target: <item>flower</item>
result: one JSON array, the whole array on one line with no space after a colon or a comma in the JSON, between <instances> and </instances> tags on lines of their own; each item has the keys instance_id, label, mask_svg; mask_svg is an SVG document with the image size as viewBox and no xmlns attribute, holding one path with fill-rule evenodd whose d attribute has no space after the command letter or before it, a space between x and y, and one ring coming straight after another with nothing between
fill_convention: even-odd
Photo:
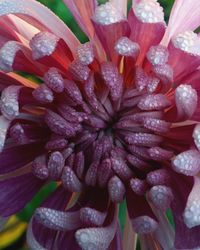
<instances>
[{"instance_id":1,"label":"flower","mask_svg":"<svg viewBox=\"0 0 200 250\"><path fill-rule=\"evenodd\" d=\"M200 2L196 0L189 1L175 0L167 27L165 23L163 10L156 0L133 0L132 7L127 16L127 0L112 0L98 6L96 0L80 1L63 0L90 41L82 45L66 26L49 10L34 0L0 0L0 45L0 87L1 91L0 142L0 190L0 215L3 223L6 218L22 209L43 186L52 181L57 182L57 188L36 210L27 230L27 241L31 249L42 249L123 249L133 249L136 239L134 232L139 235L143 249L197 249L200 245L200 200L198 196L200 184L199 174L200 168L199 81L200 77L200 40L198 34L192 32L199 26ZM124 233L124 243L118 220L118 203L126 200L127 214L127 223ZM18 70L35 76L42 84L37 83L17 74ZM165 214L168 208L172 211L175 224L174 230Z\"/></svg>"}]
</instances>

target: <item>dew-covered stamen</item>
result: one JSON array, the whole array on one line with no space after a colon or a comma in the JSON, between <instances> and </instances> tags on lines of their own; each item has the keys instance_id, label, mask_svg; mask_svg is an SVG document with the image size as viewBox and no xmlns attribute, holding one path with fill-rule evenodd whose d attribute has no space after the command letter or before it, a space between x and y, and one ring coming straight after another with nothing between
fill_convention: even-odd
<instances>
[{"instance_id":1,"label":"dew-covered stamen","mask_svg":"<svg viewBox=\"0 0 200 250\"><path fill-rule=\"evenodd\" d=\"M85 166L85 157L83 151L81 151L77 153L75 157L75 159L74 168L78 178L80 179L84 178L83 177Z\"/></svg>"},{"instance_id":2,"label":"dew-covered stamen","mask_svg":"<svg viewBox=\"0 0 200 250\"><path fill-rule=\"evenodd\" d=\"M29 140L25 133L23 126L19 123L17 123L11 127L9 131L10 136L18 143L21 144L29 142Z\"/></svg>"},{"instance_id":3,"label":"dew-covered stamen","mask_svg":"<svg viewBox=\"0 0 200 250\"><path fill-rule=\"evenodd\" d=\"M86 174L85 179L85 183L89 186L93 186L93 188L96 184L97 180L97 171L98 173L99 162L95 162L95 160L89 167Z\"/></svg>"},{"instance_id":4,"label":"dew-covered stamen","mask_svg":"<svg viewBox=\"0 0 200 250\"><path fill-rule=\"evenodd\" d=\"M165 95L161 94L152 94L147 96L146 96L142 98L140 102L138 103L138 107L142 110L150 111L153 110L162 110L170 106L171 104L167 97Z\"/></svg>"},{"instance_id":5,"label":"dew-covered stamen","mask_svg":"<svg viewBox=\"0 0 200 250\"><path fill-rule=\"evenodd\" d=\"M198 97L197 91L190 85L185 84L181 84L180 86L176 88L175 94L175 98L178 115L180 117L188 118L192 117L192 116L196 110L197 107Z\"/></svg>"},{"instance_id":6,"label":"dew-covered stamen","mask_svg":"<svg viewBox=\"0 0 200 250\"><path fill-rule=\"evenodd\" d=\"M70 65L68 69L71 74L72 74L75 79L75 80L82 81L86 81L88 79L90 72L90 70L88 66L87 65L83 65L80 61L76 60L74 61L70 64Z\"/></svg>"},{"instance_id":7,"label":"dew-covered stamen","mask_svg":"<svg viewBox=\"0 0 200 250\"><path fill-rule=\"evenodd\" d=\"M154 69L152 69L156 76L161 80L163 84L162 89L163 89L162 92L167 92L170 88L174 78L174 72L171 66L167 64L162 64L164 65L157 65L152 68Z\"/></svg>"},{"instance_id":8,"label":"dew-covered stamen","mask_svg":"<svg viewBox=\"0 0 200 250\"><path fill-rule=\"evenodd\" d=\"M92 63L94 59L95 55L94 54L94 49L93 45L89 42L88 42L84 44L79 46L77 50L77 56L79 61L84 65L88 65Z\"/></svg>"},{"instance_id":9,"label":"dew-covered stamen","mask_svg":"<svg viewBox=\"0 0 200 250\"><path fill-rule=\"evenodd\" d=\"M165 212L170 206L170 204L174 197L172 192L171 188L163 185L156 185L158 186L153 186L150 190L148 194L148 196L150 200L156 208L157 208Z\"/></svg>"},{"instance_id":10,"label":"dew-covered stamen","mask_svg":"<svg viewBox=\"0 0 200 250\"><path fill-rule=\"evenodd\" d=\"M200 159L200 155L199 151L195 150L196 149L192 149L181 153L174 158L172 162L172 166L175 171L179 173L181 173L188 176L195 176L200 170L200 163L199 165Z\"/></svg>"},{"instance_id":11,"label":"dew-covered stamen","mask_svg":"<svg viewBox=\"0 0 200 250\"><path fill-rule=\"evenodd\" d=\"M152 171L147 174L146 180L149 184L153 186L158 185L169 185L170 183L170 179L171 179L169 174L167 170L165 169L160 169Z\"/></svg>"},{"instance_id":12,"label":"dew-covered stamen","mask_svg":"<svg viewBox=\"0 0 200 250\"><path fill-rule=\"evenodd\" d=\"M77 105L81 105L83 102L83 100L81 92L75 82L67 80L65 80L65 90L66 92L69 96Z\"/></svg>"},{"instance_id":13,"label":"dew-covered stamen","mask_svg":"<svg viewBox=\"0 0 200 250\"><path fill-rule=\"evenodd\" d=\"M54 92L59 93L63 92L64 88L64 80L62 76L56 68L51 68L45 73L44 77L44 81L47 86L54 91Z\"/></svg>"},{"instance_id":14,"label":"dew-covered stamen","mask_svg":"<svg viewBox=\"0 0 200 250\"><path fill-rule=\"evenodd\" d=\"M23 45L18 42L14 41L9 41L3 45L0 50L0 69L6 72L14 71L13 70L13 66L12 68L17 52L23 49Z\"/></svg>"},{"instance_id":15,"label":"dew-covered stamen","mask_svg":"<svg viewBox=\"0 0 200 250\"><path fill-rule=\"evenodd\" d=\"M101 164L98 170L98 183L100 187L105 187L107 185L108 181L112 175L113 173L111 160L109 159L104 159L101 163Z\"/></svg>"},{"instance_id":16,"label":"dew-covered stamen","mask_svg":"<svg viewBox=\"0 0 200 250\"><path fill-rule=\"evenodd\" d=\"M97 210L93 208L88 207L84 207L80 209L80 218L82 222L88 226L102 226L105 220L107 214L106 212L102 212Z\"/></svg>"},{"instance_id":17,"label":"dew-covered stamen","mask_svg":"<svg viewBox=\"0 0 200 250\"><path fill-rule=\"evenodd\" d=\"M73 170L70 167L66 166L63 171L61 179L62 179L62 183L64 187L65 188L70 191L73 192L79 192L81 191L83 186L82 185L80 181L77 177Z\"/></svg>"},{"instance_id":18,"label":"dew-covered stamen","mask_svg":"<svg viewBox=\"0 0 200 250\"><path fill-rule=\"evenodd\" d=\"M114 64L107 62L109 63L103 63L101 66L101 70L102 76L104 80L107 87L109 88L113 101L116 101L121 97L123 89L123 80L119 73L118 69Z\"/></svg>"},{"instance_id":19,"label":"dew-covered stamen","mask_svg":"<svg viewBox=\"0 0 200 250\"><path fill-rule=\"evenodd\" d=\"M53 138L49 140L45 146L46 149L51 151L54 150L61 150L67 147L67 143L68 143L66 139L60 138Z\"/></svg>"},{"instance_id":20,"label":"dew-covered stamen","mask_svg":"<svg viewBox=\"0 0 200 250\"><path fill-rule=\"evenodd\" d=\"M34 60L37 60L41 58L46 56L50 56L55 50L59 40L59 38L53 34L48 32L40 32L34 36L30 42L30 46L32 50L32 55Z\"/></svg>"},{"instance_id":21,"label":"dew-covered stamen","mask_svg":"<svg viewBox=\"0 0 200 250\"><path fill-rule=\"evenodd\" d=\"M11 85L4 89L1 94L0 107L2 113L8 120L12 120L19 115L19 101L18 101L20 90L23 87L19 86Z\"/></svg>"},{"instance_id":22,"label":"dew-covered stamen","mask_svg":"<svg viewBox=\"0 0 200 250\"><path fill-rule=\"evenodd\" d=\"M137 133L130 135L125 138L126 142L130 144L133 144L139 146L150 146L148 147L156 146L160 143L162 142L163 138L161 136L152 134L144 133Z\"/></svg>"},{"instance_id":23,"label":"dew-covered stamen","mask_svg":"<svg viewBox=\"0 0 200 250\"><path fill-rule=\"evenodd\" d=\"M170 129L171 124L170 123L163 120L156 119L152 118L144 118L143 123L144 123L144 127L152 131L159 133L165 133L169 131Z\"/></svg>"},{"instance_id":24,"label":"dew-covered stamen","mask_svg":"<svg viewBox=\"0 0 200 250\"><path fill-rule=\"evenodd\" d=\"M130 181L130 186L133 192L138 195L144 195L148 189L148 185L146 181L144 180L143 180L136 178L132 178Z\"/></svg>"},{"instance_id":25,"label":"dew-covered stamen","mask_svg":"<svg viewBox=\"0 0 200 250\"><path fill-rule=\"evenodd\" d=\"M48 162L47 166L49 171L49 177L54 180L58 180L60 177L65 164L65 161L63 155L58 151L56 151L50 154Z\"/></svg>"},{"instance_id":26,"label":"dew-covered stamen","mask_svg":"<svg viewBox=\"0 0 200 250\"><path fill-rule=\"evenodd\" d=\"M115 235L117 228L117 210L115 207L115 212L113 211L114 217L113 215L112 221L110 224L104 227L101 227L85 228L77 230L75 236L78 243L80 247L84 250L95 249L104 250L108 249L109 246Z\"/></svg>"},{"instance_id":27,"label":"dew-covered stamen","mask_svg":"<svg viewBox=\"0 0 200 250\"><path fill-rule=\"evenodd\" d=\"M130 154L128 154L127 157L127 161L134 167L139 168L137 169L143 170L148 169L149 165L146 161L140 159L140 158Z\"/></svg>"},{"instance_id":28,"label":"dew-covered stamen","mask_svg":"<svg viewBox=\"0 0 200 250\"><path fill-rule=\"evenodd\" d=\"M34 159L33 163L32 164L32 173L37 177L40 179L45 180L49 177L49 171L47 167L46 155L45 157L45 155L41 155Z\"/></svg>"},{"instance_id":29,"label":"dew-covered stamen","mask_svg":"<svg viewBox=\"0 0 200 250\"><path fill-rule=\"evenodd\" d=\"M79 211L71 212L64 212L56 210L50 208L40 207L35 211L34 218L36 218L38 222L47 227L51 229L62 231L74 230L80 227L82 223L81 223L79 215Z\"/></svg>"},{"instance_id":30,"label":"dew-covered stamen","mask_svg":"<svg viewBox=\"0 0 200 250\"><path fill-rule=\"evenodd\" d=\"M174 37L173 37L172 41L174 46L179 49L193 55L198 56L200 55L200 39L196 33L192 31L186 31L183 33L179 34Z\"/></svg>"},{"instance_id":31,"label":"dew-covered stamen","mask_svg":"<svg viewBox=\"0 0 200 250\"><path fill-rule=\"evenodd\" d=\"M108 188L109 196L112 202L114 202L118 203L122 201L124 197L125 193L125 187L123 183L120 179L119 177L115 176L114 176L109 180L108 184Z\"/></svg>"},{"instance_id":32,"label":"dew-covered stamen","mask_svg":"<svg viewBox=\"0 0 200 250\"><path fill-rule=\"evenodd\" d=\"M134 12L136 16L141 22L146 23L153 23L164 22L164 14L163 9L160 5L156 0L142 0L137 4L136 5L134 9Z\"/></svg>"},{"instance_id":33,"label":"dew-covered stamen","mask_svg":"<svg viewBox=\"0 0 200 250\"><path fill-rule=\"evenodd\" d=\"M88 119L88 115L86 113L82 112L77 112L76 109L73 108L67 105L63 104L64 105L59 105L58 108L59 113L61 114L64 119L71 123L79 123L83 121Z\"/></svg>"},{"instance_id":34,"label":"dew-covered stamen","mask_svg":"<svg viewBox=\"0 0 200 250\"><path fill-rule=\"evenodd\" d=\"M131 57L135 59L136 61L136 57L137 58L140 51L140 48L138 44L132 41L127 37L122 37L116 42L115 49L115 50L119 55L127 57Z\"/></svg>"},{"instance_id":35,"label":"dew-covered stamen","mask_svg":"<svg viewBox=\"0 0 200 250\"><path fill-rule=\"evenodd\" d=\"M51 89L46 86L45 84L41 84L40 86L35 89L32 93L34 98L39 102L43 104L45 104L53 102L54 98L54 95Z\"/></svg>"},{"instance_id":36,"label":"dew-covered stamen","mask_svg":"<svg viewBox=\"0 0 200 250\"><path fill-rule=\"evenodd\" d=\"M170 160L170 159L173 155L173 152L166 150L160 147L153 147L149 149L148 148L148 152L151 158L152 159L157 161Z\"/></svg>"},{"instance_id":37,"label":"dew-covered stamen","mask_svg":"<svg viewBox=\"0 0 200 250\"><path fill-rule=\"evenodd\" d=\"M97 23L103 25L108 25L119 22L125 19L123 12L116 8L115 5L109 2L106 3L101 5L96 8L95 13L93 17L93 20Z\"/></svg>"},{"instance_id":38,"label":"dew-covered stamen","mask_svg":"<svg viewBox=\"0 0 200 250\"><path fill-rule=\"evenodd\" d=\"M115 173L121 178L124 180L130 179L132 176L132 172L129 168L128 166L122 158L118 156L119 157L112 157L111 160L112 168Z\"/></svg>"},{"instance_id":39,"label":"dew-covered stamen","mask_svg":"<svg viewBox=\"0 0 200 250\"><path fill-rule=\"evenodd\" d=\"M46 113L45 117L45 121L50 129L55 133L58 135L69 137L70 137L74 136L77 132L81 130L81 126L80 125L74 126L75 124L74 125L68 122L56 113L50 110L47 110Z\"/></svg>"},{"instance_id":40,"label":"dew-covered stamen","mask_svg":"<svg viewBox=\"0 0 200 250\"><path fill-rule=\"evenodd\" d=\"M197 124L195 127L194 131L193 132L193 136L196 147L200 150L200 124Z\"/></svg>"},{"instance_id":41,"label":"dew-covered stamen","mask_svg":"<svg viewBox=\"0 0 200 250\"><path fill-rule=\"evenodd\" d=\"M192 228L200 225L200 207L199 192L199 188L200 182L199 177L195 177L195 180L193 188L188 198L186 206L184 211L183 214L184 221L188 228Z\"/></svg>"},{"instance_id":42,"label":"dew-covered stamen","mask_svg":"<svg viewBox=\"0 0 200 250\"><path fill-rule=\"evenodd\" d=\"M10 126L10 120L6 119L4 116L0 116L0 153L3 150L7 134L8 130Z\"/></svg>"},{"instance_id":43,"label":"dew-covered stamen","mask_svg":"<svg viewBox=\"0 0 200 250\"><path fill-rule=\"evenodd\" d=\"M132 225L135 232L140 234L144 234L151 233L155 231L158 225L158 223L152 218L148 216L144 215L145 216L140 216L135 218L135 219L132 220Z\"/></svg>"},{"instance_id":44,"label":"dew-covered stamen","mask_svg":"<svg viewBox=\"0 0 200 250\"><path fill-rule=\"evenodd\" d=\"M156 65L162 65L167 63L169 54L168 50L166 49L167 48L161 45L157 45L159 46L152 46L149 50L147 54L147 58L151 64L155 66Z\"/></svg>"},{"instance_id":45,"label":"dew-covered stamen","mask_svg":"<svg viewBox=\"0 0 200 250\"><path fill-rule=\"evenodd\" d=\"M95 94L94 90L95 84L94 75L90 75L90 76L87 81L84 85L85 95L87 96L89 103L92 107L93 109L98 110L99 103Z\"/></svg>"}]
</instances>

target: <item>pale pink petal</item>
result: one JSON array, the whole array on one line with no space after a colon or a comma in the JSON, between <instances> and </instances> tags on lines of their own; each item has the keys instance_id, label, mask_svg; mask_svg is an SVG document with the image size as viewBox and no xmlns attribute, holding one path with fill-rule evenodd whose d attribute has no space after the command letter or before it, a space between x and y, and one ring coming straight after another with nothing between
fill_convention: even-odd
<instances>
[{"instance_id":1,"label":"pale pink petal","mask_svg":"<svg viewBox=\"0 0 200 250\"><path fill-rule=\"evenodd\" d=\"M92 15L93 17L94 11L97 5L97 1L95 0L89 0L85 1L81 0L64 0L64 2L69 9L79 25L84 32L91 38L93 38L94 34L94 31L93 26L91 20Z\"/></svg>"},{"instance_id":2,"label":"pale pink petal","mask_svg":"<svg viewBox=\"0 0 200 250\"><path fill-rule=\"evenodd\" d=\"M176 0L173 6L169 20L168 26L164 37L161 43L164 45L168 44L172 36L185 31L188 30L194 30L199 26L200 22L200 1L198 0L189 0L191 1L183 0Z\"/></svg>"},{"instance_id":3,"label":"pale pink petal","mask_svg":"<svg viewBox=\"0 0 200 250\"><path fill-rule=\"evenodd\" d=\"M11 14L20 14L24 15L26 20L26 17L30 18L37 27L39 23L40 25L38 26L45 26L47 30L49 30L55 34L59 37L64 39L67 43L72 51L75 52L76 47L79 45L79 41L66 25L47 8L42 5L38 2L33 0L25 1L27 0L2 0L0 3L0 16ZM36 22L33 21L34 19Z\"/></svg>"},{"instance_id":4,"label":"pale pink petal","mask_svg":"<svg viewBox=\"0 0 200 250\"><path fill-rule=\"evenodd\" d=\"M122 10L125 17L127 14L127 0L110 0L111 3L117 7L115 8L118 8L121 12Z\"/></svg>"}]
</instances>

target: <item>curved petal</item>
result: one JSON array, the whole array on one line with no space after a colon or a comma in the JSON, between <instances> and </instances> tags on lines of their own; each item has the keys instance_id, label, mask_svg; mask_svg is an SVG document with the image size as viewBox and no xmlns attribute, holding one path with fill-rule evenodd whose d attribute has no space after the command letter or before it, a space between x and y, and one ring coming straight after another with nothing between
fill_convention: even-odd
<instances>
[{"instance_id":1,"label":"curved petal","mask_svg":"<svg viewBox=\"0 0 200 250\"><path fill-rule=\"evenodd\" d=\"M27 20L27 19L37 27L44 29L44 27L48 30L49 30L55 34L59 37L64 39L67 43L72 51L75 52L76 48L79 44L79 42L77 38L73 34L66 25L47 8L42 5L36 1L32 0L27 1L25 0L4 0L0 1L0 16L11 14L21 14L24 16L23 19Z\"/></svg>"},{"instance_id":2,"label":"curved petal","mask_svg":"<svg viewBox=\"0 0 200 250\"><path fill-rule=\"evenodd\" d=\"M9 216L21 210L33 197L39 190L42 186L43 182L34 176L33 175L32 173L27 173L29 174L26 174L9 179L8 180L0 181L0 191L1 189L0 198L0 215L4 217Z\"/></svg>"},{"instance_id":3,"label":"curved petal","mask_svg":"<svg viewBox=\"0 0 200 250\"><path fill-rule=\"evenodd\" d=\"M93 16L94 12L95 9L97 5L97 1L95 0L89 0L85 1L79 0L71 1L73 0L64 0L64 2L69 9L79 25L84 32L91 38L94 36L94 31L93 26L91 22L91 17Z\"/></svg>"},{"instance_id":4,"label":"curved petal","mask_svg":"<svg viewBox=\"0 0 200 250\"><path fill-rule=\"evenodd\" d=\"M188 1L184 0L176 0L173 6L166 31L165 35L161 43L164 45L168 44L172 36L176 35L178 33L183 32L187 30L194 30L199 26L200 22L200 1L196 0L192 0Z\"/></svg>"}]
</instances>

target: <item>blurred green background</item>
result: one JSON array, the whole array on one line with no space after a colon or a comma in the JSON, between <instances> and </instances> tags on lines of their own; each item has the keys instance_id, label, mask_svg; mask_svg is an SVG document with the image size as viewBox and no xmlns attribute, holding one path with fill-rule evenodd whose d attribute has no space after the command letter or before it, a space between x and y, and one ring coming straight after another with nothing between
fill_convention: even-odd
<instances>
[{"instance_id":1,"label":"blurred green background","mask_svg":"<svg viewBox=\"0 0 200 250\"><path fill-rule=\"evenodd\" d=\"M26 224L29 220L32 214L35 209L40 203L48 194L50 192L55 188L55 183L54 183L47 186L41 190L39 194L35 197L31 203L26 206L24 210L10 220L9 224L1 234L0 232L0 249L9 250L26 250L25 238L25 234ZM69 11L63 3L62 0L40 0L40 2L48 7L66 23L70 28L74 32L81 42L85 42L87 39L85 35L81 31L78 26L76 22ZM164 9L166 22L168 20L169 14L174 0L159 0ZM121 218L124 217L125 211L123 203L121 207L122 208L120 214ZM106 0L99 0L100 4L106 2ZM131 2L130 0L129 7L130 7ZM84 0L82 1L88 1Z\"/></svg>"}]
</instances>

